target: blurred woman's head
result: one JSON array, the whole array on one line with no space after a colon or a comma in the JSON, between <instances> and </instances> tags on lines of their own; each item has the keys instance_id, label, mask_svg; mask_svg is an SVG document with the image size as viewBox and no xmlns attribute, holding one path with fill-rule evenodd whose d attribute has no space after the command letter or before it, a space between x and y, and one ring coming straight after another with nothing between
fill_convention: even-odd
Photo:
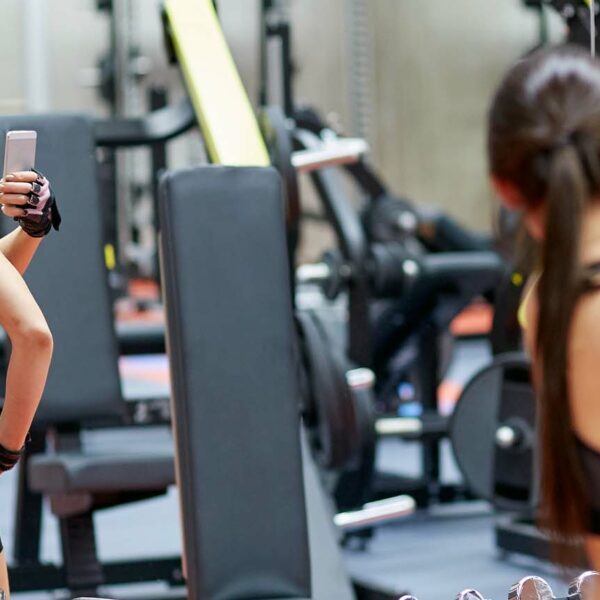
<instances>
[{"instance_id":1,"label":"blurred woman's head","mask_svg":"<svg viewBox=\"0 0 600 600\"><path fill-rule=\"evenodd\" d=\"M505 77L495 95L489 112L488 133L489 168L494 188L507 206L521 211L529 233L539 244L539 267L541 274L538 290L539 315L534 359L539 376L538 386L542 481L541 516L548 529L562 539L575 537L587 531L590 511L569 410L568 341L573 311L580 292L584 265L580 264L580 244L582 223L587 207L600 199L600 62L578 47L564 46L540 51L517 63Z\"/></svg>"}]
</instances>

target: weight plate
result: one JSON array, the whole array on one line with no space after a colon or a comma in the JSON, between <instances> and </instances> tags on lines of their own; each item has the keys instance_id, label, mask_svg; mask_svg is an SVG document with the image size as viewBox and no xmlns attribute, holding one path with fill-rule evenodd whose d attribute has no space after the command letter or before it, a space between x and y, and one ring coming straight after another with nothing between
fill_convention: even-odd
<instances>
[{"instance_id":1,"label":"weight plate","mask_svg":"<svg viewBox=\"0 0 600 600\"><path fill-rule=\"evenodd\" d=\"M353 464L359 452L357 441L357 426L355 410L350 390L345 379L346 368L341 358L336 356L331 341L328 337L323 326L319 324L319 318L313 311L305 310L297 312L297 318L303 351L303 360L306 371L306 380L309 398L306 407L306 421L313 434L313 450L320 465L325 469L342 469Z\"/></svg>"},{"instance_id":2,"label":"weight plate","mask_svg":"<svg viewBox=\"0 0 600 600\"><path fill-rule=\"evenodd\" d=\"M540 577L534 576L530 576L522 579L511 588L508 596L509 600L554 600L554 595L552 590L548 583Z\"/></svg>"},{"instance_id":3,"label":"weight plate","mask_svg":"<svg viewBox=\"0 0 600 600\"><path fill-rule=\"evenodd\" d=\"M457 595L456 600L485 600L481 593L476 590L470 589L466 589L468 590L464 590Z\"/></svg>"},{"instance_id":4,"label":"weight plate","mask_svg":"<svg viewBox=\"0 0 600 600\"><path fill-rule=\"evenodd\" d=\"M457 403L449 424L449 435L457 463L471 491L502 509L524 511L529 510L534 502L534 449L535 399L533 390L529 382L529 363L521 353L498 355L491 364L475 375L465 388Z\"/></svg>"},{"instance_id":5,"label":"weight plate","mask_svg":"<svg viewBox=\"0 0 600 600\"><path fill-rule=\"evenodd\" d=\"M593 571L587 571L582 574L571 583L568 591L569 597L577 598L580 600L594 600L600 597L600 573Z\"/></svg>"},{"instance_id":6,"label":"weight plate","mask_svg":"<svg viewBox=\"0 0 600 600\"><path fill-rule=\"evenodd\" d=\"M342 512L360 508L371 499L373 475L375 471L376 453L375 410L374 410L375 402L371 385L365 386L355 385L351 387L352 399L356 416L357 429L356 433L357 437L358 454L355 463L342 471L336 481L334 491L334 496L338 510Z\"/></svg>"}]
</instances>

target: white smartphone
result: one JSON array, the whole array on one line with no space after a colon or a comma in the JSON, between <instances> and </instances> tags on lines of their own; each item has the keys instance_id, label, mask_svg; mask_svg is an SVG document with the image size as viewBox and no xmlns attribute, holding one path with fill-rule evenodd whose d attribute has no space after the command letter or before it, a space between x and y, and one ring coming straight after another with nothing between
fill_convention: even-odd
<instances>
[{"instance_id":1,"label":"white smartphone","mask_svg":"<svg viewBox=\"0 0 600 600\"><path fill-rule=\"evenodd\" d=\"M37 131L8 131L6 135L4 165L3 172L4 176L10 173L22 171L30 171L35 165L35 160L37 137Z\"/></svg>"}]
</instances>

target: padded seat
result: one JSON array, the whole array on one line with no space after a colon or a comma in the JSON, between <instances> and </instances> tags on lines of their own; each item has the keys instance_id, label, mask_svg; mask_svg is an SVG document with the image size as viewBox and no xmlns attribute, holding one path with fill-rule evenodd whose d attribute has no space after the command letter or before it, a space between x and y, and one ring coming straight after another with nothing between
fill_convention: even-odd
<instances>
[{"instance_id":1,"label":"padded seat","mask_svg":"<svg viewBox=\"0 0 600 600\"><path fill-rule=\"evenodd\" d=\"M84 436L83 446L80 450L34 455L29 462L29 482L31 490L47 494L61 494L77 492L96 493L100 492L162 490L175 483L174 464L174 449L171 436L165 428L155 429L131 429L116 431L109 430L93 432Z\"/></svg>"},{"instance_id":2,"label":"padded seat","mask_svg":"<svg viewBox=\"0 0 600 600\"><path fill-rule=\"evenodd\" d=\"M174 452L169 428L126 428L130 408L124 400L119 369L119 346L114 324L113 299L109 288L104 253L104 205L94 184L98 178L93 122L88 117L77 115L20 115L0 117L0 154L6 130L37 130L36 166L47 175L59 200L63 223L60 233L51 235L41 246L26 275L28 285L44 313L53 335L55 350L43 397L32 428L32 439L19 466L19 497L16 515L13 581L24 581L18 591L37 590L35 579L42 579L47 568L40 562L42 499L46 498L59 522L63 563L61 567L64 584L74 595L97 595L98 586L111 582L97 554L93 516L97 511L159 496L174 482ZM135 581L157 575L145 562L121 561L118 567ZM157 558L167 567L161 577L171 578L171 564L179 564L179 557ZM8 218L0 221L0 233L7 233L16 226ZM110 424L123 429L121 433L105 427ZM139 346L138 331L131 345Z\"/></svg>"}]
</instances>

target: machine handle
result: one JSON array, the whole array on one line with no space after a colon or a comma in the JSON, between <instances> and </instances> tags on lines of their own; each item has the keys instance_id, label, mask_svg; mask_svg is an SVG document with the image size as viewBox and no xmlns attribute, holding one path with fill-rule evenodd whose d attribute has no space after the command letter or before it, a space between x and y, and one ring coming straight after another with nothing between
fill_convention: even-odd
<instances>
[{"instance_id":1,"label":"machine handle","mask_svg":"<svg viewBox=\"0 0 600 600\"><path fill-rule=\"evenodd\" d=\"M313 171L331 167L352 164L358 162L369 150L369 145L365 140L358 138L336 138L338 139L325 141L322 146L312 149L300 150L293 153L291 159L292 164L299 173L309 173Z\"/></svg>"},{"instance_id":2,"label":"machine handle","mask_svg":"<svg viewBox=\"0 0 600 600\"><path fill-rule=\"evenodd\" d=\"M337 514L334 519L335 524L344 532L350 532L388 523L392 521L405 518L413 514L416 509L416 505L415 501L412 497L403 495L388 499L369 503L359 510L341 513Z\"/></svg>"}]
</instances>

